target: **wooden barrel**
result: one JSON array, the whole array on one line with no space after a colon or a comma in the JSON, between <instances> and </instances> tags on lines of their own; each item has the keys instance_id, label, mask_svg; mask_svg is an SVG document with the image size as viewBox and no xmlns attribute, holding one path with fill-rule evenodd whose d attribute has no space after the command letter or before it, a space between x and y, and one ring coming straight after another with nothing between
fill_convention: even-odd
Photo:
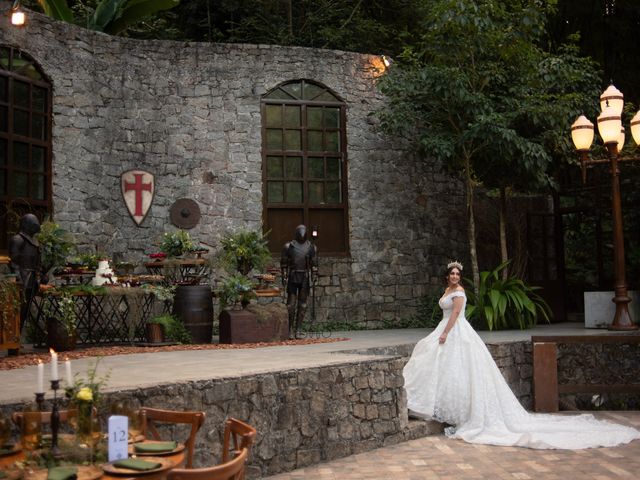
<instances>
[{"instance_id":1,"label":"wooden barrel","mask_svg":"<svg viewBox=\"0 0 640 480\"><path fill-rule=\"evenodd\" d=\"M211 288L207 285L181 285L176 288L173 307L173 314L181 319L186 329L191 335L193 343L211 343L213 326L213 305Z\"/></svg>"}]
</instances>

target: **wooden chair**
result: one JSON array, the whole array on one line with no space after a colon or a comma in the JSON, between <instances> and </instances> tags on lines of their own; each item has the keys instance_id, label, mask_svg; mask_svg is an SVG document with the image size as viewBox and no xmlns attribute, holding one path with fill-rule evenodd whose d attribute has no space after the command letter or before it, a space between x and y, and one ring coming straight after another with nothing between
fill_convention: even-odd
<instances>
[{"instance_id":1,"label":"wooden chair","mask_svg":"<svg viewBox=\"0 0 640 480\"><path fill-rule=\"evenodd\" d=\"M234 418L229 418L225 423L222 458L222 462L225 463L239 454L243 448L250 452L252 446L255 441L256 435L257 434L256 429L246 423Z\"/></svg>"},{"instance_id":2,"label":"wooden chair","mask_svg":"<svg viewBox=\"0 0 640 480\"><path fill-rule=\"evenodd\" d=\"M241 480L244 478L248 453L248 448L243 448L236 457L229 461L212 467L199 468L193 469L174 469L168 472L167 476L167 480Z\"/></svg>"},{"instance_id":3,"label":"wooden chair","mask_svg":"<svg viewBox=\"0 0 640 480\"><path fill-rule=\"evenodd\" d=\"M204 423L205 416L204 412L166 410L146 407L142 407L139 412L142 426L142 434L147 438L158 440L162 439L156 427L159 423L187 424L191 425L191 430L189 436L185 442L184 441L187 451L187 455L186 468L192 468L195 445L196 434Z\"/></svg>"}]
</instances>

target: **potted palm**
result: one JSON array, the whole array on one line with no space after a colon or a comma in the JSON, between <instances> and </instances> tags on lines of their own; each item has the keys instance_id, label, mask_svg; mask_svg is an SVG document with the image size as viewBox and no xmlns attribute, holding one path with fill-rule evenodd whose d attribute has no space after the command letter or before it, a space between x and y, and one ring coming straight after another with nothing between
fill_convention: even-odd
<instances>
[{"instance_id":1,"label":"potted palm","mask_svg":"<svg viewBox=\"0 0 640 480\"><path fill-rule=\"evenodd\" d=\"M45 300L46 329L47 339L47 347L57 351L67 351L75 349L76 341L76 322L77 318L76 313L76 307L73 296L69 291L52 289Z\"/></svg>"},{"instance_id":2,"label":"potted palm","mask_svg":"<svg viewBox=\"0 0 640 480\"><path fill-rule=\"evenodd\" d=\"M219 338L220 343L245 343L256 341L251 334L254 332L257 319L255 315L245 308L249 303L251 298L255 296L253 289L255 285L246 277L239 273L235 273L224 281L221 285L215 292L216 296L220 300L220 305L222 310L219 317Z\"/></svg>"},{"instance_id":3,"label":"potted palm","mask_svg":"<svg viewBox=\"0 0 640 480\"><path fill-rule=\"evenodd\" d=\"M246 276L253 270L260 270L264 268L271 259L272 256L268 246L267 240L262 232L258 231L248 231L243 230L233 233L229 233L223 237L221 241L223 250L222 257L225 266L230 270L236 270Z\"/></svg>"}]
</instances>

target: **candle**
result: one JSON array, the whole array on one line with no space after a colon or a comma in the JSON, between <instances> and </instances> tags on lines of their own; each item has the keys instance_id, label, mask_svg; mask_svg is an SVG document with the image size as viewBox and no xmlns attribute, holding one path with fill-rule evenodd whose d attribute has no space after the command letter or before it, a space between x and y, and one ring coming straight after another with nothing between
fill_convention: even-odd
<instances>
[{"instance_id":1,"label":"candle","mask_svg":"<svg viewBox=\"0 0 640 480\"><path fill-rule=\"evenodd\" d=\"M50 349L51 357L51 380L54 381L59 379L58 374L58 355L55 351L51 350Z\"/></svg>"},{"instance_id":2,"label":"candle","mask_svg":"<svg viewBox=\"0 0 640 480\"><path fill-rule=\"evenodd\" d=\"M73 381L72 377L71 368L71 364L69 359L65 359L65 369L67 386L72 386Z\"/></svg>"},{"instance_id":3,"label":"candle","mask_svg":"<svg viewBox=\"0 0 640 480\"><path fill-rule=\"evenodd\" d=\"M41 360L40 362L39 360L37 367L37 386L36 393L44 393L44 365Z\"/></svg>"}]
</instances>

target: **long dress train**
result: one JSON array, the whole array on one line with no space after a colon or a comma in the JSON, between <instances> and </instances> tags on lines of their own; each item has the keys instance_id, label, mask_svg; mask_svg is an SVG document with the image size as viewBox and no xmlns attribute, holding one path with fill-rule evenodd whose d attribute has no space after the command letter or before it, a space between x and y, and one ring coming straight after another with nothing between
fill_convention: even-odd
<instances>
[{"instance_id":1,"label":"long dress train","mask_svg":"<svg viewBox=\"0 0 640 480\"><path fill-rule=\"evenodd\" d=\"M408 401L408 408L419 415L453 425L444 432L450 437L462 439L468 442L508 446L517 446L540 449L575 449L616 446L640 438L640 431L633 428L595 419L591 414L568 415L530 414L523 408L509 387L482 340L465 318L466 295L462 290L441 297L439 304L443 311L443 319L432 333L418 342L403 372ZM461 311L444 344L439 344L439 338L446 326L453 309L454 297L463 297L464 303Z\"/></svg>"}]
</instances>

